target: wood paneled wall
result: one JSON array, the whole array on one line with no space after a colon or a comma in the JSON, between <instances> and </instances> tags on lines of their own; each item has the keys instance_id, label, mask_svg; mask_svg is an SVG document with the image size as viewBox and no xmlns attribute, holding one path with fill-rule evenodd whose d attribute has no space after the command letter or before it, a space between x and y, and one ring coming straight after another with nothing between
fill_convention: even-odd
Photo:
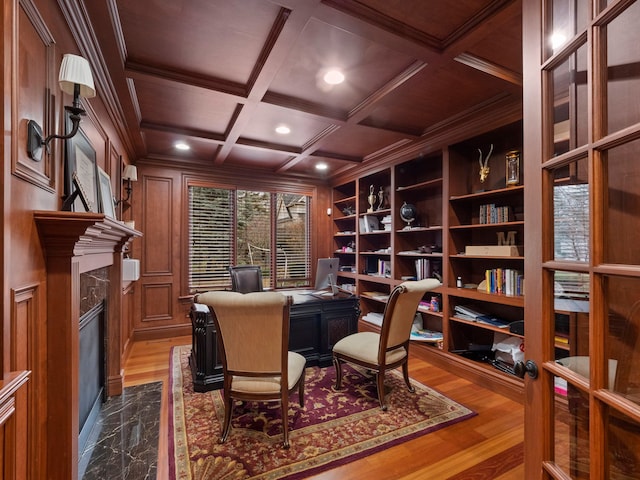
<instances>
[{"instance_id":1,"label":"wood paneled wall","mask_svg":"<svg viewBox=\"0 0 640 480\"><path fill-rule=\"evenodd\" d=\"M59 2L48 0L4 0L0 18L2 23L3 85L2 125L3 140L0 144L2 156L2 195L0 212L3 230L1 256L3 271L0 281L2 292L1 366L4 379L0 388L0 434L2 478L36 479L53 478L47 470L49 442L55 447L55 436L47 440L47 427L50 423L48 393L66 379L64 371L48 376L47 367L50 361L47 345L50 338L56 334L56 318L47 314L48 283L44 249L34 221L34 210L55 211L61 209L63 193L64 141L52 140L49 154L43 155L42 161L34 161L26 154L27 120L35 120L43 128L44 134L63 133L64 105L71 104L72 98L60 91L57 80L62 54L71 53L87 56L81 32L70 29L65 19L80 15L81 2ZM101 84L93 67L99 96L81 103L88 113L81 122L81 128L86 134L95 150L98 165L111 175L112 187L116 197L121 195L121 168L129 159L124 145L101 97ZM116 351L123 356L128 338L118 335ZM108 372L110 382L121 382L121 372Z\"/></svg>"},{"instance_id":2,"label":"wood paneled wall","mask_svg":"<svg viewBox=\"0 0 640 480\"><path fill-rule=\"evenodd\" d=\"M189 315L191 300L187 287L187 187L190 180L207 181L230 187L271 191L288 187L279 177L266 175L238 175L217 167L215 172L178 170L165 165L159 165L147 160L140 160L138 164L138 181L134 186L132 205L136 227L144 233L142 238L134 242L133 257L141 259L141 278L135 287L133 338L139 340L191 334L191 326ZM297 184L297 188L312 196L312 239L329 238L330 223L326 211L331 205L329 187L320 183ZM313 241L312 258L331 255L329 243Z\"/></svg>"}]
</instances>

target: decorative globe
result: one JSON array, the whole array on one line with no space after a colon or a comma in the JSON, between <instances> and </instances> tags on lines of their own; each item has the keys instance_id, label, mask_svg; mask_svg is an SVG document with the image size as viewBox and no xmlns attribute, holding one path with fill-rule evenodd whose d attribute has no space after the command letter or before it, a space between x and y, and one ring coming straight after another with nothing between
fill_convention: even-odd
<instances>
[{"instance_id":1,"label":"decorative globe","mask_svg":"<svg viewBox=\"0 0 640 480\"><path fill-rule=\"evenodd\" d=\"M417 211L415 206L411 204L404 202L400 209L400 215L401 219L407 223L406 229L411 228L411 223L415 221L417 216Z\"/></svg>"}]
</instances>

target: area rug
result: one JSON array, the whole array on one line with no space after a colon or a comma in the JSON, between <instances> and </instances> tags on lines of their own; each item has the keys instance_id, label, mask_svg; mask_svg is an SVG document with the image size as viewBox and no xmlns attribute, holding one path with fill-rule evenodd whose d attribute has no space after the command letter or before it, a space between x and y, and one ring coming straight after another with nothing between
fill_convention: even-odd
<instances>
[{"instance_id":1,"label":"area rug","mask_svg":"<svg viewBox=\"0 0 640 480\"><path fill-rule=\"evenodd\" d=\"M217 443L224 414L223 398L220 390L202 393L194 392L188 360L191 346L174 347L171 356L169 415L169 460L170 480L300 479L333 468L474 416L474 412L414 380L415 394L408 392L399 371L388 372L385 379L386 388L391 390L387 397L388 409L385 413L379 408L374 381L368 379L347 364L343 370L343 391L334 391L335 373L333 368L307 367L304 410L299 405L297 392L291 395L289 407L290 449L282 449L282 433L279 403L238 402L234 408L231 433L223 445Z\"/></svg>"}]
</instances>

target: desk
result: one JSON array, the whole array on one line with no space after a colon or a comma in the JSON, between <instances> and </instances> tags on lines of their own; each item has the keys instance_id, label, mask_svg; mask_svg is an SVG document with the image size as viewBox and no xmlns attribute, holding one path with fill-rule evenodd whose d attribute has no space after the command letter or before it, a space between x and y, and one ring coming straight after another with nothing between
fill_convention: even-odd
<instances>
[{"instance_id":1,"label":"desk","mask_svg":"<svg viewBox=\"0 0 640 480\"><path fill-rule=\"evenodd\" d=\"M290 290L282 293L293 296L293 303L290 309L290 327L289 350L299 353L307 359L307 366L329 366L332 362L332 349L334 344L342 338L357 331L357 325L360 312L358 297L342 293L334 297L323 297L311 295L295 294ZM190 316L192 323L192 350L189 361L193 379L194 391L203 392L221 388L223 383L222 357L217 347L217 334L214 322L207 305L194 303L191 307Z\"/></svg>"}]
</instances>

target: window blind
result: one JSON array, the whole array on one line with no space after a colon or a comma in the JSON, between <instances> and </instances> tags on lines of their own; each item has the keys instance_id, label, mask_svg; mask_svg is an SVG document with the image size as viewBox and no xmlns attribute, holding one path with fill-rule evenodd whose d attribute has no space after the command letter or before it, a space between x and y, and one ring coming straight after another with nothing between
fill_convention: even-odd
<instances>
[{"instance_id":1,"label":"window blind","mask_svg":"<svg viewBox=\"0 0 640 480\"><path fill-rule=\"evenodd\" d=\"M189 186L189 286L190 292L203 291L229 286L230 282L228 267L232 264L233 256L233 214L233 190L196 186Z\"/></svg>"},{"instance_id":2,"label":"window blind","mask_svg":"<svg viewBox=\"0 0 640 480\"><path fill-rule=\"evenodd\" d=\"M218 188L210 186L189 186L189 274L188 283L190 293L230 287L229 265L258 264L262 269L265 288L274 286L281 287L308 286L310 281L310 197L302 194L276 193ZM274 241L277 248L271 247ZM277 266L273 272L272 265Z\"/></svg>"},{"instance_id":3,"label":"window blind","mask_svg":"<svg viewBox=\"0 0 640 480\"><path fill-rule=\"evenodd\" d=\"M276 283L278 287L292 287L309 285L310 279L310 233L309 197L303 195L289 194L276 194L275 198L276 208L276 242L277 246L276 259L277 268L276 277Z\"/></svg>"}]
</instances>

